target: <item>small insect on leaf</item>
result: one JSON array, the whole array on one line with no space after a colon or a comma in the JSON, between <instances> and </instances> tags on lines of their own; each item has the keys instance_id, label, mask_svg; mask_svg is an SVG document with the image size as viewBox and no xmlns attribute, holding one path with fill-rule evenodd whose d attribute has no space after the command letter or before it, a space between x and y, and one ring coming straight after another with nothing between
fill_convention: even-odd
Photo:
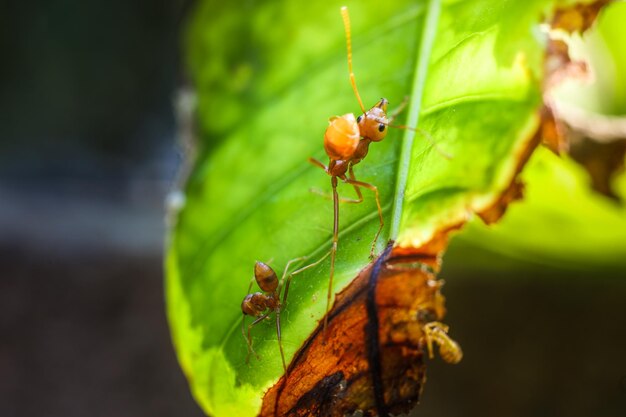
<instances>
[{"instance_id":1,"label":"small insect on leaf","mask_svg":"<svg viewBox=\"0 0 626 417\"><path fill-rule=\"evenodd\" d=\"M288 274L290 267L293 263L303 261L307 257L301 257L290 260L286 265L280 282L276 273L270 266L263 262L257 261L254 268L254 280L249 284L248 293L244 298L241 304L241 308L243 315L241 330L249 351L245 361L248 362L250 355L253 354L258 358L258 356L253 348L251 332L253 327L269 317L272 312L275 314L277 339L283 368L286 373L287 367L282 343L280 319L281 309L286 305L289 287L290 282L293 276L298 274L317 265L329 255L327 254L317 261L303 267ZM250 293L253 285L253 281L255 281L264 293L260 292ZM247 326L247 332L246 332L245 316L251 316L256 318L252 323Z\"/></svg>"},{"instance_id":2,"label":"small insect on leaf","mask_svg":"<svg viewBox=\"0 0 626 417\"><path fill-rule=\"evenodd\" d=\"M343 416L360 410L365 414L387 415L408 412L416 405L420 397L426 377L425 357L429 346L438 345L442 358L449 363L457 363L463 357L459 345L447 335L447 326L440 322L445 314L444 298L440 291L443 282L436 277L437 256L429 254L403 254L393 251L390 244L382 255L362 271L348 288L339 294L329 316L325 337L322 323L296 354L286 374L265 394L261 416Z\"/></svg>"}]
</instances>

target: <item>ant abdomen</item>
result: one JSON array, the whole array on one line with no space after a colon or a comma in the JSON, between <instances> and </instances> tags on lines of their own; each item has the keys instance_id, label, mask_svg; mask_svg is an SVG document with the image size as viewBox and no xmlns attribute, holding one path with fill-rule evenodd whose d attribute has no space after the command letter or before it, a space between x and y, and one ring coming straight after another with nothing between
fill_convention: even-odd
<instances>
[{"instance_id":1,"label":"ant abdomen","mask_svg":"<svg viewBox=\"0 0 626 417\"><path fill-rule=\"evenodd\" d=\"M277 288L278 286L278 279L276 274L274 270L268 265L262 262L258 261L255 263L254 275L257 283L262 290L265 292L273 293Z\"/></svg>"},{"instance_id":2,"label":"ant abdomen","mask_svg":"<svg viewBox=\"0 0 626 417\"><path fill-rule=\"evenodd\" d=\"M449 338L441 344L440 343L439 351L441 358L446 362L450 364L456 364L460 362L463 357L463 353L461 348L458 343L453 340Z\"/></svg>"},{"instance_id":3,"label":"ant abdomen","mask_svg":"<svg viewBox=\"0 0 626 417\"><path fill-rule=\"evenodd\" d=\"M350 113L339 117L334 117L329 120L329 124L324 136L324 147L327 154L332 160L343 160L350 159L354 153L359 143L360 137L360 130L354 114Z\"/></svg>"}]
</instances>

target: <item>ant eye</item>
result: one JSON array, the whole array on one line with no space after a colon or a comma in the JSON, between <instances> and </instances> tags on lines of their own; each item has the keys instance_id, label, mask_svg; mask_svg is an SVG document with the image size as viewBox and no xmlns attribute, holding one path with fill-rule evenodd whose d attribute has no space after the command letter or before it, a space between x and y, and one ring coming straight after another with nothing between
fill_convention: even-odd
<instances>
[{"instance_id":1,"label":"ant eye","mask_svg":"<svg viewBox=\"0 0 626 417\"><path fill-rule=\"evenodd\" d=\"M357 123L360 123L363 117L363 115L360 115L357 119Z\"/></svg>"},{"instance_id":2,"label":"ant eye","mask_svg":"<svg viewBox=\"0 0 626 417\"><path fill-rule=\"evenodd\" d=\"M378 128L379 132L383 132L385 129L385 125L381 123Z\"/></svg>"}]
</instances>

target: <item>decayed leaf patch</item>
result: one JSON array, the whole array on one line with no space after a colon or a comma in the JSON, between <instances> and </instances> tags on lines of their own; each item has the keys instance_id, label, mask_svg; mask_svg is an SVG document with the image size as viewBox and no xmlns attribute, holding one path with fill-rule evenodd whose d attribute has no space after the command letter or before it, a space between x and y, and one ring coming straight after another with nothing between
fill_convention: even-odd
<instances>
[{"instance_id":1,"label":"decayed leaf patch","mask_svg":"<svg viewBox=\"0 0 626 417\"><path fill-rule=\"evenodd\" d=\"M572 6L561 8L557 8L554 16L550 25L555 29L561 29L569 33L578 32L583 32L590 28L596 20L597 17L601 9L611 2L613 0L601 0L591 3L586 3L582 2Z\"/></svg>"},{"instance_id":2,"label":"decayed leaf patch","mask_svg":"<svg viewBox=\"0 0 626 417\"><path fill-rule=\"evenodd\" d=\"M424 360L426 342L423 327L427 322L442 320L445 314L444 298L439 291L443 281L438 280L435 273L439 265L438 251L419 254L401 254L390 249L358 274L353 283L338 295L330 313L326 335L321 324L295 356L286 375L265 394L261 416L342 416L361 410L367 415L408 412L418 402L425 380L426 371ZM368 298L374 295L376 320L372 320ZM379 322L376 333L373 321ZM371 346L372 341L378 342L375 346Z\"/></svg>"},{"instance_id":3,"label":"decayed leaf patch","mask_svg":"<svg viewBox=\"0 0 626 417\"><path fill-rule=\"evenodd\" d=\"M573 81L583 84L592 84L595 78L587 62L571 60L568 44L564 40L554 37L549 40L545 62L544 97L546 101L543 117L543 142L555 153L567 152L586 169L590 176L592 188L599 193L615 200L619 199L612 187L612 181L624 168L624 158L626 154L626 119L618 117L612 117L590 113L572 106L556 105L553 96L553 91L564 83ZM572 7L557 10L550 25L552 30L559 30L569 34L585 32L593 26L602 8L612 1L602 0L588 4L579 4Z\"/></svg>"}]
</instances>

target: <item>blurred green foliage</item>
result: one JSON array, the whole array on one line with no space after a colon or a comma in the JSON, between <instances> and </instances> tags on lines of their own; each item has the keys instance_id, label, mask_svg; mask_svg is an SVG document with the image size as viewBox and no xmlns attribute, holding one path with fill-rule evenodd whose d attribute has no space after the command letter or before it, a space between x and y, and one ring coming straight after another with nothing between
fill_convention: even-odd
<instances>
[{"instance_id":1,"label":"blurred green foliage","mask_svg":"<svg viewBox=\"0 0 626 417\"><path fill-rule=\"evenodd\" d=\"M522 176L527 185L524 200L511 206L508 213L498 224L487 226L476 220L459 237L464 245L473 245L514 258L540 264L547 264L566 269L624 266L626 253L626 209L622 202L626 201L626 176L622 173L615 176L611 185L621 202L611 199L592 190L590 175L585 169L567 156L557 157L543 147L536 151ZM558 101L587 112L581 114L595 114L621 117L621 124L626 123L626 30L622 27L626 21L626 2L616 2L603 9L594 28L582 35L572 35L570 42L574 57L589 61L592 80L570 80L557 87L555 94Z\"/></svg>"},{"instance_id":2,"label":"blurred green foliage","mask_svg":"<svg viewBox=\"0 0 626 417\"><path fill-rule=\"evenodd\" d=\"M584 60L590 63L592 72L592 82L583 82L572 80L557 87L556 95L561 100L585 110L608 115L626 116L626 32L623 27L626 17L626 2L615 2L607 7L598 19L597 25L591 30L582 35L574 35L570 40L570 49L574 58Z\"/></svg>"},{"instance_id":3,"label":"blurred green foliage","mask_svg":"<svg viewBox=\"0 0 626 417\"><path fill-rule=\"evenodd\" d=\"M179 358L198 403L213 416L248 416L257 414L264 391L282 375L273 320L254 329L255 348L262 358L245 364L246 344L240 332L241 314L239 306L249 284L255 260L270 261L278 272L290 259L305 255L314 260L328 252L332 231L332 203L309 190L315 188L330 191L329 177L305 161L310 155L322 160L322 140L327 118L359 109L348 81L344 35L338 8L345 3L281 1L237 4L205 0L198 3L186 35L188 67L198 94L199 155L184 190L185 201L172 232L167 257L167 295L169 319ZM537 28L542 16L549 15L554 2L539 0L529 2L474 0L462 1L346 2L351 11L356 79L367 107L384 95L394 108L408 95L411 103L401 118L420 119L420 125L452 159L443 158L430 144L418 135L408 155L400 155L401 139L413 134L406 130L392 130L384 142L372 144L368 158L355 169L358 179L378 185L387 220L394 204L401 209L400 243L421 245L439 230L467 219L473 211L489 207L514 176L519 152L525 148L540 123L536 112L541 103L542 61L545 37ZM289 305L283 315L283 340L288 361L315 327L325 311L329 269L327 260L318 267L297 277L291 285ZM340 207L340 238L334 293L346 287L368 261L369 247L379 223L372 194L366 192L364 204ZM420 41L429 36L435 39L431 54L420 55ZM394 188L399 174L409 178L405 196ZM420 62L428 63L424 81L415 75ZM386 227L379 242L379 250L390 235ZM340 186L340 194L352 195L352 189ZM425 24L425 15L438 18Z\"/></svg>"}]
</instances>

